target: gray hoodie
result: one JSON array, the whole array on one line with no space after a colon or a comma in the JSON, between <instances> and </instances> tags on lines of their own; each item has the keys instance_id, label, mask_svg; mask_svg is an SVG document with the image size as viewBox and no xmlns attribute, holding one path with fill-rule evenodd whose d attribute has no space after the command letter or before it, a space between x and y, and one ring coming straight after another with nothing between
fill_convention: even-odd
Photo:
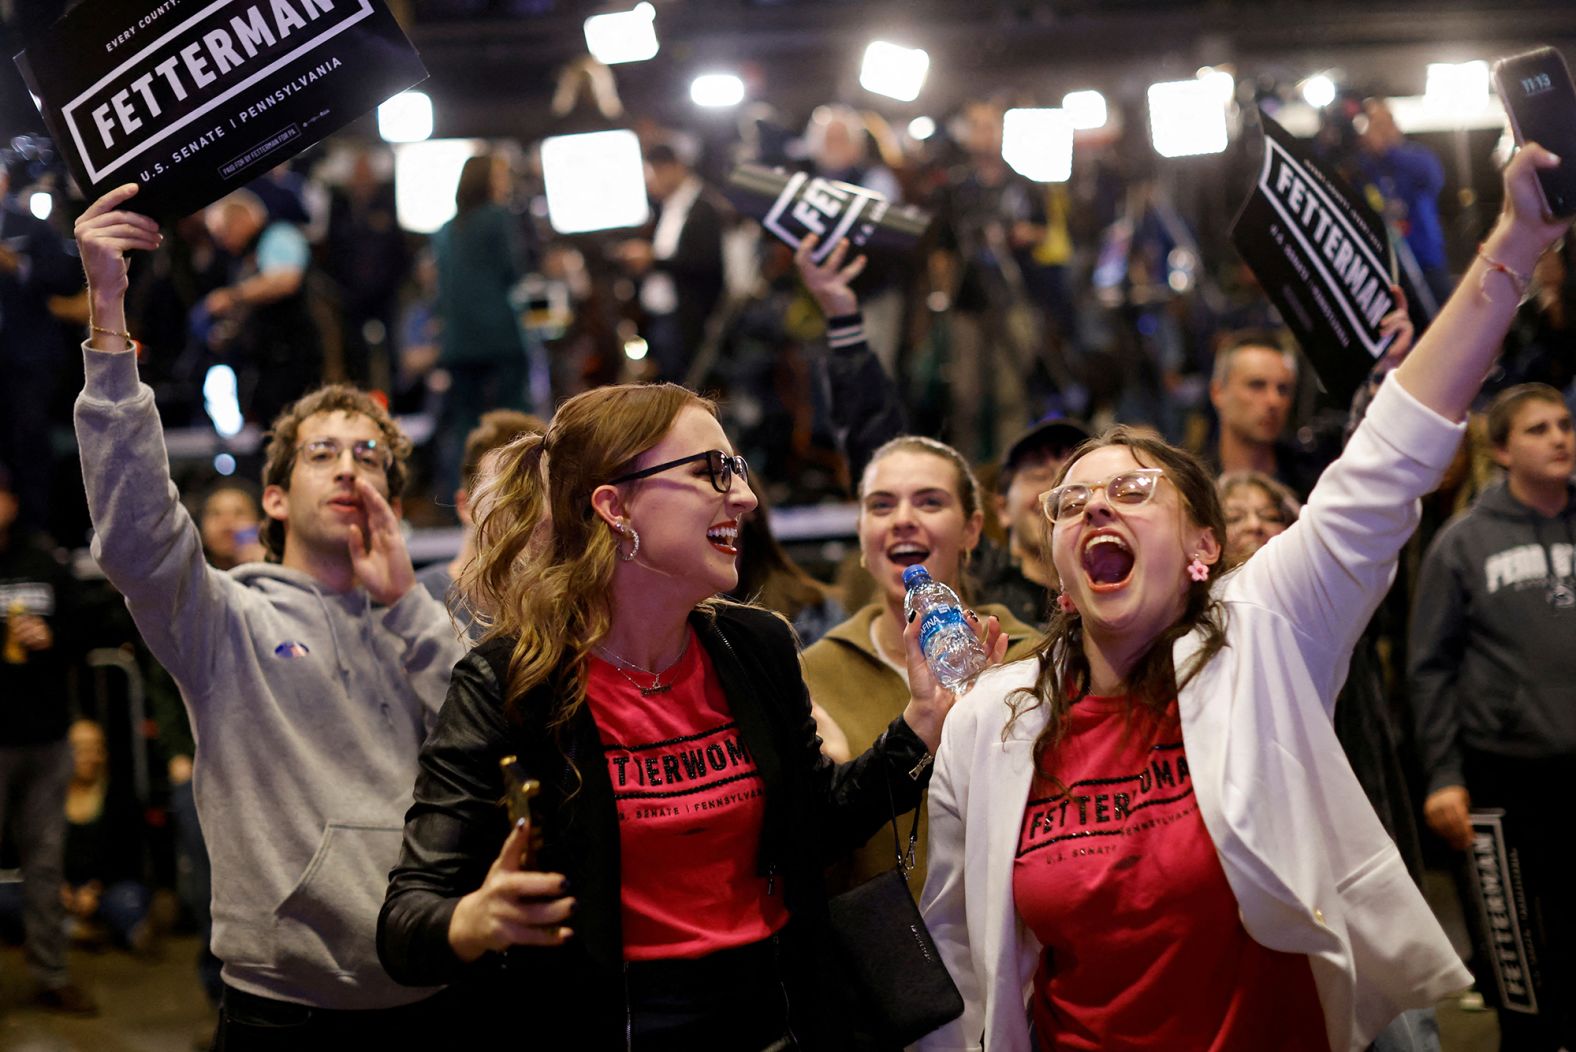
<instances>
[{"instance_id":1,"label":"gray hoodie","mask_svg":"<svg viewBox=\"0 0 1576 1052\"><path fill-rule=\"evenodd\" d=\"M1486 490L1474 505L1445 526L1430 546L1421 570L1410 630L1410 682L1420 753L1429 792L1451 785L1464 785L1461 746L1505 756L1538 757L1576 754L1576 570L1572 564L1576 539L1576 489L1561 515L1547 519L1513 498L1504 482Z\"/></svg>"},{"instance_id":2,"label":"gray hoodie","mask_svg":"<svg viewBox=\"0 0 1576 1052\"><path fill-rule=\"evenodd\" d=\"M196 740L194 791L213 866L213 946L228 984L244 992L335 1009L373 1009L412 1003L432 993L395 984L377 962L375 927L411 798L418 750L444 698L450 671L462 653L445 609L418 586L389 607L374 605L365 591L327 593L308 575L273 564L251 564L223 573L206 564L196 527L176 497L152 390L138 382L133 354L108 354L85 348L85 385L74 414L89 507L96 532L92 551L109 580L121 591L150 649L179 684Z\"/></svg>"}]
</instances>

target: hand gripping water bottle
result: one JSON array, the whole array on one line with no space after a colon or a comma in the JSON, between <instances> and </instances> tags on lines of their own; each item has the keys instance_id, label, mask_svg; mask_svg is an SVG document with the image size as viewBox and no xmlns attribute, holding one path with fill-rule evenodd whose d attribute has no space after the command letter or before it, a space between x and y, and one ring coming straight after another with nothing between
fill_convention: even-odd
<instances>
[{"instance_id":1,"label":"hand gripping water bottle","mask_svg":"<svg viewBox=\"0 0 1576 1052\"><path fill-rule=\"evenodd\" d=\"M946 585L933 580L923 564L906 568L902 577L907 590L904 606L906 614L916 614L920 620L921 646L932 673L945 688L960 693L967 690L987 665L987 654L967 621L957 595Z\"/></svg>"}]
</instances>

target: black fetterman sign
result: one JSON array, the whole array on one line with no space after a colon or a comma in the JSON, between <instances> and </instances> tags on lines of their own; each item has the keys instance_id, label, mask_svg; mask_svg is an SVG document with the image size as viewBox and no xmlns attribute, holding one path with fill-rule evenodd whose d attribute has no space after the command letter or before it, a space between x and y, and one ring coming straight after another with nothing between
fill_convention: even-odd
<instances>
[{"instance_id":1,"label":"black fetterman sign","mask_svg":"<svg viewBox=\"0 0 1576 1052\"><path fill-rule=\"evenodd\" d=\"M1234 223L1231 238L1316 370L1328 393L1342 402L1348 400L1392 342L1394 336L1381 332L1381 321L1398 305L1390 287L1396 282L1393 256L1383 222L1350 186L1267 115L1262 117L1265 154L1254 189Z\"/></svg>"},{"instance_id":2,"label":"black fetterman sign","mask_svg":"<svg viewBox=\"0 0 1576 1052\"><path fill-rule=\"evenodd\" d=\"M142 184L135 208L162 219L189 213L256 177L426 77L425 68L388 10L375 0L85 0L15 59L82 191L91 199L126 181Z\"/></svg>"}]
</instances>

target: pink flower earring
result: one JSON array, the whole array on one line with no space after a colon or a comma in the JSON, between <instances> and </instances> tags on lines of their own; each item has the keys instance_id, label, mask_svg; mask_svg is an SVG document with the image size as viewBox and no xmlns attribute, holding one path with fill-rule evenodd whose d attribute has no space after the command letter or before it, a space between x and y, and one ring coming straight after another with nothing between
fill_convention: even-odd
<instances>
[{"instance_id":1,"label":"pink flower earring","mask_svg":"<svg viewBox=\"0 0 1576 1052\"><path fill-rule=\"evenodd\" d=\"M1057 595L1056 604L1059 610L1065 615L1075 616L1078 612L1075 604L1071 598L1064 593Z\"/></svg>"},{"instance_id":2,"label":"pink flower earring","mask_svg":"<svg viewBox=\"0 0 1576 1052\"><path fill-rule=\"evenodd\" d=\"M1208 580L1210 575L1210 567L1204 562L1199 554L1195 554L1186 569L1191 579L1195 582L1203 582Z\"/></svg>"}]
</instances>

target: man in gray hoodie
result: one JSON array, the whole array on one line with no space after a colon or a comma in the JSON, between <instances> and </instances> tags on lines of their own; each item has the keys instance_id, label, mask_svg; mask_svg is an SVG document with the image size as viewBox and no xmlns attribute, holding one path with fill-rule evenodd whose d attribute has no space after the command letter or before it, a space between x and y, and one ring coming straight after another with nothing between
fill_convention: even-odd
<instances>
[{"instance_id":1,"label":"man in gray hoodie","mask_svg":"<svg viewBox=\"0 0 1576 1052\"><path fill-rule=\"evenodd\" d=\"M263 504L270 561L221 572L206 564L198 531L173 487L152 390L138 380L135 349L125 323L126 252L158 247L157 223L125 209L137 187L112 190L83 213L76 230L90 291L93 333L84 347L85 381L74 415L98 562L125 598L147 644L179 685L196 739L193 784L213 868L213 949L222 961L225 987L216 1048L302 1050L353 1035L358 1046L404 1047L432 1023L431 991L399 986L378 965L374 930L414 784L417 752L445 695L449 672L462 653L444 608L417 584L397 519L409 443L376 401L351 387L330 386L308 395L279 415L266 451Z\"/></svg>"},{"instance_id":2,"label":"man in gray hoodie","mask_svg":"<svg viewBox=\"0 0 1576 1052\"><path fill-rule=\"evenodd\" d=\"M1525 384L1505 390L1489 408L1488 429L1494 457L1509 477L1483 493L1476 504L1442 529L1423 559L1410 634L1410 677L1420 756L1426 779L1425 818L1436 833L1457 851L1490 852L1491 844L1475 836L1469 812L1503 808L1504 839L1515 857L1531 910L1532 957L1506 971L1504 953L1480 947L1484 962L1499 961L1496 974L1516 987L1534 960L1544 981L1527 997L1479 975L1485 994L1498 996L1504 1048L1541 1049L1576 1044L1570 1031L1571 994L1576 991L1576 899L1569 890L1576 859L1569 808L1569 787L1576 774L1576 503L1576 446L1571 415L1557 390L1544 384Z\"/></svg>"}]
</instances>

